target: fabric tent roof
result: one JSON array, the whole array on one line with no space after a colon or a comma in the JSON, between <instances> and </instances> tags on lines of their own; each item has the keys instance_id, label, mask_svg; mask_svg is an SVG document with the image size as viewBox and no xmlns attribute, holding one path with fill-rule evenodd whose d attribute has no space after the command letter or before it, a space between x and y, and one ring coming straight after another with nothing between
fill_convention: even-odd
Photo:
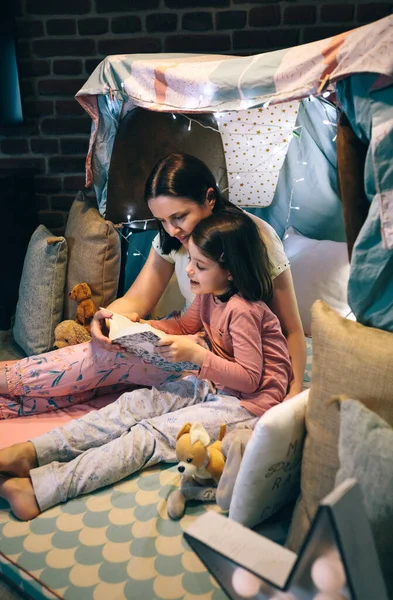
<instances>
[{"instance_id":1,"label":"fabric tent roof","mask_svg":"<svg viewBox=\"0 0 393 600\"><path fill-rule=\"evenodd\" d=\"M393 331L393 164L392 159L393 135L393 15L370 24L324 40L283 50L245 57L189 54L120 55L110 56L101 62L75 97L93 120L89 149L86 161L86 185L105 190L110 157L119 122L124 114L136 106L157 111L177 113L195 113L243 110L322 94L326 91L336 92L338 104L343 108L356 134L368 147L364 176L365 191L370 203L369 214L355 244L351 261L351 273L348 290L350 305L358 320L365 324Z\"/></svg>"}]
</instances>

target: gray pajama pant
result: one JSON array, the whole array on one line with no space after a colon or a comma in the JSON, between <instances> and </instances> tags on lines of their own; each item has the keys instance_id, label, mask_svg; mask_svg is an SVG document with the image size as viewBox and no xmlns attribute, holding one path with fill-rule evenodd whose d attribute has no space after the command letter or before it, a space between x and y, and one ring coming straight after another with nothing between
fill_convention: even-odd
<instances>
[{"instance_id":1,"label":"gray pajama pant","mask_svg":"<svg viewBox=\"0 0 393 600\"><path fill-rule=\"evenodd\" d=\"M216 441L222 422L230 426L247 422L253 427L258 418L242 406L237 398L216 392L208 381L189 376L183 379L150 389L140 389L125 393L116 401L98 411L93 411L82 417L31 440L36 449L39 467L29 471L37 501L41 511L59 503L116 482L141 469L162 462L176 462L175 446L178 430L187 422L201 422L209 433L212 441Z\"/></svg>"}]
</instances>

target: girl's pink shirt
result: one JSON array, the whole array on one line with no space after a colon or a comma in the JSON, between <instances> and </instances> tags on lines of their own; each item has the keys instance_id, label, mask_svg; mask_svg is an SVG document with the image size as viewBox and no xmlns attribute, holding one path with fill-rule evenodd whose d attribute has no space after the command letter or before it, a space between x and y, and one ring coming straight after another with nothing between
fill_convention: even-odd
<instances>
[{"instance_id":1,"label":"girl's pink shirt","mask_svg":"<svg viewBox=\"0 0 393 600\"><path fill-rule=\"evenodd\" d=\"M229 395L238 397L242 406L258 416L284 399L292 376L292 369L286 339L282 333L278 319L263 301L251 302L244 299L237 294L233 296L225 303L216 300L212 294L197 296L187 311L181 316L166 320L151 321L151 325L170 335L179 335L194 334L204 329L210 341L211 349L207 354L198 374L198 378L212 380L218 389Z\"/></svg>"}]
</instances>

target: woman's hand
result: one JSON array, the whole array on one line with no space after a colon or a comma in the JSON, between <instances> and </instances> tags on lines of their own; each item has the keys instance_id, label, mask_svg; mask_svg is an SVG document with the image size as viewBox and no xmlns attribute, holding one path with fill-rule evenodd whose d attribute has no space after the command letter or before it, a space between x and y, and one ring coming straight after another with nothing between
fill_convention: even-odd
<instances>
[{"instance_id":1,"label":"woman's hand","mask_svg":"<svg viewBox=\"0 0 393 600\"><path fill-rule=\"evenodd\" d=\"M208 350L197 343L187 335L182 336L180 335L167 335L158 342L156 347L159 354L169 362L179 362L188 361L194 363L200 367L202 366L205 355Z\"/></svg>"},{"instance_id":2,"label":"woman's hand","mask_svg":"<svg viewBox=\"0 0 393 600\"><path fill-rule=\"evenodd\" d=\"M91 322L90 331L93 341L97 346L103 349L115 351L121 351L121 346L112 343L108 336L109 330L109 325L108 321L112 318L113 313L109 310L105 309L100 309L95 314ZM137 313L123 314L133 322L139 321L139 317Z\"/></svg>"}]
</instances>

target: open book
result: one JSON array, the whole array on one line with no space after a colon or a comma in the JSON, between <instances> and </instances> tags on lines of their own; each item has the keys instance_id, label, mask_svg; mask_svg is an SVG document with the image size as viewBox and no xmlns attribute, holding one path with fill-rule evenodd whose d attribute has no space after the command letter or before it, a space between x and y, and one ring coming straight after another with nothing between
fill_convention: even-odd
<instances>
[{"instance_id":1,"label":"open book","mask_svg":"<svg viewBox=\"0 0 393 600\"><path fill-rule=\"evenodd\" d=\"M180 362L176 363L170 362L160 356L155 347L158 341L167 335L165 333L145 323L132 322L127 317L114 313L112 318L107 321L109 325L109 338L114 342L122 347L126 351L138 356L146 362L154 365L161 370L173 372L192 371L199 370L198 366L189 362Z\"/></svg>"},{"instance_id":2,"label":"open book","mask_svg":"<svg viewBox=\"0 0 393 600\"><path fill-rule=\"evenodd\" d=\"M385 586L370 524L365 510L359 485L354 479L347 479L322 500L305 541L301 547L298 555L265 537L222 515L209 511L196 519L185 531L184 537L231 600L240 600L247 598L257 600L267 600L271 598L288 598L300 600L312 600L317 598L337 598L349 600L389 600ZM324 567L323 577L312 574L313 565L318 560ZM333 595L319 593L326 581L336 591ZM343 576L337 575L343 568ZM319 590L317 582L322 582Z\"/></svg>"}]
</instances>

